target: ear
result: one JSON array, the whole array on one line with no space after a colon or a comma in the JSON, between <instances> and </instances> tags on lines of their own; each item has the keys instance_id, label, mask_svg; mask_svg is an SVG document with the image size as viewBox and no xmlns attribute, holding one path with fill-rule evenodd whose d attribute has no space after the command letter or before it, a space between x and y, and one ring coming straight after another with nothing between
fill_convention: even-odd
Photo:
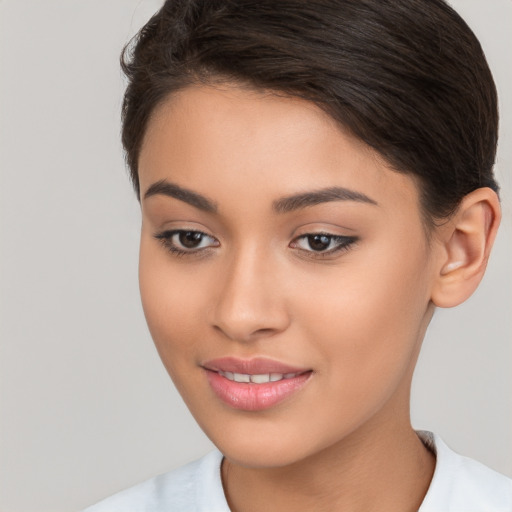
<instances>
[{"instance_id":1,"label":"ear","mask_svg":"<svg viewBox=\"0 0 512 512\"><path fill-rule=\"evenodd\" d=\"M436 306L447 308L456 306L469 298L476 289L484 274L491 250L501 218L501 210L497 194L491 188L480 188L465 196L456 212L447 223L438 228L438 239L440 243L440 249L435 267L435 279L433 285L431 299Z\"/></svg>"}]
</instances>

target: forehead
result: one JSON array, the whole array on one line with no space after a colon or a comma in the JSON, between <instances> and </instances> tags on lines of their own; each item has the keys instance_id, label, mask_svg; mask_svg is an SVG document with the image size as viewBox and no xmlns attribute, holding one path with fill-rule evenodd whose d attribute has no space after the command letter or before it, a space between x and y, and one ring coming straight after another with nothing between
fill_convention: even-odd
<instances>
[{"instance_id":1,"label":"forehead","mask_svg":"<svg viewBox=\"0 0 512 512\"><path fill-rule=\"evenodd\" d=\"M419 209L418 191L415 180L410 176L393 171L377 153L338 124L315 104L299 98L281 96L272 92L258 91L228 85L218 86L193 86L174 94L156 109L148 125L141 151L139 169L142 195L154 182L165 179L209 196L215 195L221 206L223 199L246 197L249 204L261 199L271 202L280 197L307 190L335 186L350 188L365 194L380 204L398 205Z\"/></svg>"}]
</instances>

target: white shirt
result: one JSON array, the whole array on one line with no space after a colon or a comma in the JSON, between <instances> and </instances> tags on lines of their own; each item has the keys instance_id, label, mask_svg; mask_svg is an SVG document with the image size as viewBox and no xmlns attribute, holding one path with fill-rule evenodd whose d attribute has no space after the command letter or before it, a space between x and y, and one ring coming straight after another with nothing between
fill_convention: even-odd
<instances>
[{"instance_id":1,"label":"white shirt","mask_svg":"<svg viewBox=\"0 0 512 512\"><path fill-rule=\"evenodd\" d=\"M161 475L114 495L88 508L83 512L230 512L223 490L220 469L223 456L219 451L213 451L203 458L168 473ZM469 458L461 456L454 452L437 436L429 432L420 431L418 434L426 446L437 455L434 475L424 500L418 512L512 512L512 480Z\"/></svg>"}]
</instances>

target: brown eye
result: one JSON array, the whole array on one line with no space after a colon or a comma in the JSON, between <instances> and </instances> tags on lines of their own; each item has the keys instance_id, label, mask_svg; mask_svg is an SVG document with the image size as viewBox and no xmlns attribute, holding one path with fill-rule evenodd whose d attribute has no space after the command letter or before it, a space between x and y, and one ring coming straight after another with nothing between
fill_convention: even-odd
<instances>
[{"instance_id":1,"label":"brown eye","mask_svg":"<svg viewBox=\"0 0 512 512\"><path fill-rule=\"evenodd\" d=\"M314 235L308 235L307 240L309 247L314 251L324 251L329 248L331 241L331 237L326 235L320 234Z\"/></svg>"},{"instance_id":2,"label":"brown eye","mask_svg":"<svg viewBox=\"0 0 512 512\"><path fill-rule=\"evenodd\" d=\"M170 230L154 235L156 239L160 241L166 249L175 254L180 255L194 254L213 247L217 247L221 244L215 238L201 231L183 230Z\"/></svg>"},{"instance_id":3,"label":"brown eye","mask_svg":"<svg viewBox=\"0 0 512 512\"><path fill-rule=\"evenodd\" d=\"M334 235L323 233L313 233L300 236L292 242L291 246L299 249L302 251L320 255L330 255L349 248L353 243L357 241L357 237L349 236Z\"/></svg>"},{"instance_id":4,"label":"brown eye","mask_svg":"<svg viewBox=\"0 0 512 512\"><path fill-rule=\"evenodd\" d=\"M182 231L178 233L178 238L179 242L184 248L191 249L195 249L200 245L204 235L203 233L195 231Z\"/></svg>"}]
</instances>

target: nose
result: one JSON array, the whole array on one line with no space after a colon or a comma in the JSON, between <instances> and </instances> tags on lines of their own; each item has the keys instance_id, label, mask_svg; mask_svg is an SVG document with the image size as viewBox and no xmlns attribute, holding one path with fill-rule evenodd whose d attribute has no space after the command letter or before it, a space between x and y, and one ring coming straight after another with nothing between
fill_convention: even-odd
<instances>
[{"instance_id":1,"label":"nose","mask_svg":"<svg viewBox=\"0 0 512 512\"><path fill-rule=\"evenodd\" d=\"M218 274L219 292L213 311L212 325L227 337L232 340L245 342L272 336L285 330L289 324L289 317L286 306L286 302L283 291L280 287L279 270L271 263L270 258L259 256L255 251L247 250L242 254L238 254L226 267L226 271Z\"/></svg>"}]
</instances>

